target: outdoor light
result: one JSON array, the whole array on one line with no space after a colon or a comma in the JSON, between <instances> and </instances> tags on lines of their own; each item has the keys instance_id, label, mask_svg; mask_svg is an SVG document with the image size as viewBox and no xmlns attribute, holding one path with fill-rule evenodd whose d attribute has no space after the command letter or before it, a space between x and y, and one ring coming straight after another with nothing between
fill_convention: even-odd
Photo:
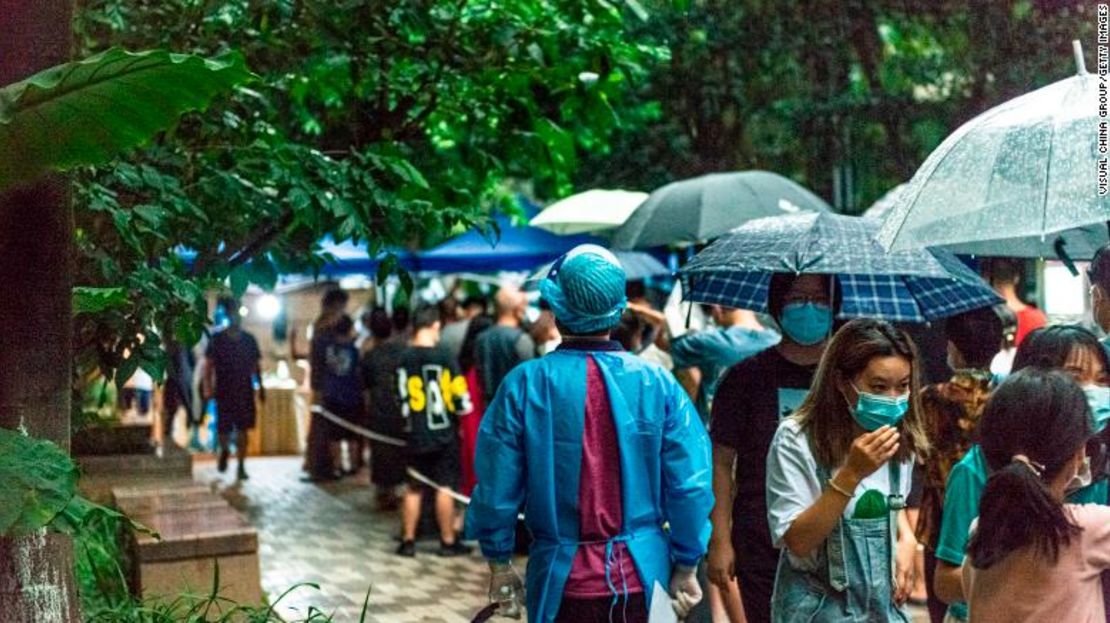
<instances>
[{"instance_id":1,"label":"outdoor light","mask_svg":"<svg viewBox=\"0 0 1110 623\"><path fill-rule=\"evenodd\" d=\"M592 86L599 80L600 76L596 72L583 71L578 74L578 80L588 87Z\"/></svg>"},{"instance_id":2,"label":"outdoor light","mask_svg":"<svg viewBox=\"0 0 1110 623\"><path fill-rule=\"evenodd\" d=\"M244 318L248 316L250 311L247 306L244 305L239 308L239 315Z\"/></svg>"},{"instance_id":3,"label":"outdoor light","mask_svg":"<svg viewBox=\"0 0 1110 623\"><path fill-rule=\"evenodd\" d=\"M255 310L261 319L266 321L270 321L274 319L280 314L282 306L281 301L275 296L271 294L264 294L257 299L255 306Z\"/></svg>"}]
</instances>

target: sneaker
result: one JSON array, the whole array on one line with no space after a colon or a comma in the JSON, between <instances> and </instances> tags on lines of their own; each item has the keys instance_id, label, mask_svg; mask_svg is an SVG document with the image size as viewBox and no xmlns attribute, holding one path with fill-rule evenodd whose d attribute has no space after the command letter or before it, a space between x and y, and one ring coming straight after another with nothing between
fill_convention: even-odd
<instances>
[{"instance_id":1,"label":"sneaker","mask_svg":"<svg viewBox=\"0 0 1110 623\"><path fill-rule=\"evenodd\" d=\"M410 558L415 557L415 542L410 540L408 541L403 541L396 550L397 555Z\"/></svg>"},{"instance_id":2,"label":"sneaker","mask_svg":"<svg viewBox=\"0 0 1110 623\"><path fill-rule=\"evenodd\" d=\"M438 555L442 557L448 557L465 556L471 554L473 550L472 546L467 546L456 540L454 543L448 544L441 541Z\"/></svg>"},{"instance_id":3,"label":"sneaker","mask_svg":"<svg viewBox=\"0 0 1110 623\"><path fill-rule=\"evenodd\" d=\"M237 480L248 480L249 476L246 471L244 466L241 462L238 467L237 474Z\"/></svg>"},{"instance_id":4,"label":"sneaker","mask_svg":"<svg viewBox=\"0 0 1110 623\"><path fill-rule=\"evenodd\" d=\"M219 473L223 473L227 471L229 454L226 450L219 453L217 469Z\"/></svg>"}]
</instances>

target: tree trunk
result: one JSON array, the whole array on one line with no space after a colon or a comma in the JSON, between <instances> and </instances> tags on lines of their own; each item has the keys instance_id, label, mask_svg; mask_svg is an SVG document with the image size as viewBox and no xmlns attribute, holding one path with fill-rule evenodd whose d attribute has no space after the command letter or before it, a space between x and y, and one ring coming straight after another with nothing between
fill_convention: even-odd
<instances>
[{"instance_id":1,"label":"tree trunk","mask_svg":"<svg viewBox=\"0 0 1110 623\"><path fill-rule=\"evenodd\" d=\"M54 174L0 194L0 413L0 427L25 429L32 436L48 439L68 449L70 420L72 235L73 221L67 180ZM29 537L0 540L0 618L13 621L77 621L78 607L74 585L72 544L70 539L43 531ZM72 6L71 0L0 0L0 85L11 83L70 58ZM19 153L0 156L19 158Z\"/></svg>"}]
</instances>

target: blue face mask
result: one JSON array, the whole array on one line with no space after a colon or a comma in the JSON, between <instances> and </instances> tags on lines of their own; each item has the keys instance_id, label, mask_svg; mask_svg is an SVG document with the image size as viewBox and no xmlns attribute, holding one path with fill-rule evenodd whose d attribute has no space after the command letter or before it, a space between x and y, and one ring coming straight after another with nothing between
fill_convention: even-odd
<instances>
[{"instance_id":1,"label":"blue face mask","mask_svg":"<svg viewBox=\"0 0 1110 623\"><path fill-rule=\"evenodd\" d=\"M1101 432L1105 429L1110 418L1110 387L1095 385L1088 385L1083 387L1084 392L1091 410L1092 417L1092 421L1095 432Z\"/></svg>"},{"instance_id":2,"label":"blue face mask","mask_svg":"<svg viewBox=\"0 0 1110 623\"><path fill-rule=\"evenodd\" d=\"M852 412L853 418L864 430L871 432L883 426L896 426L906 415L909 405L909 393L894 397L866 393L861 391L853 385L858 395L857 403Z\"/></svg>"},{"instance_id":3,"label":"blue face mask","mask_svg":"<svg viewBox=\"0 0 1110 623\"><path fill-rule=\"evenodd\" d=\"M798 344L805 346L815 345L826 339L830 331L832 323L832 315L831 308L827 305L810 302L803 303L791 303L784 306L780 321L780 325L787 337Z\"/></svg>"}]
</instances>

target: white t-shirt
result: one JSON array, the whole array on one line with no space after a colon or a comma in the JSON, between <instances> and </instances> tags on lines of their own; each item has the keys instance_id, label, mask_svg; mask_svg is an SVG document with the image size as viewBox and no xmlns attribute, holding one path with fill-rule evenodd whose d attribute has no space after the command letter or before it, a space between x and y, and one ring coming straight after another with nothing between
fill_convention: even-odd
<instances>
[{"instance_id":1,"label":"white t-shirt","mask_svg":"<svg viewBox=\"0 0 1110 623\"><path fill-rule=\"evenodd\" d=\"M809 444L796 419L789 417L780 423L770 448L767 460L766 492L768 507L768 519L774 547L783 548L783 537L797 517L815 503L822 493L824 483L819 479L817 462L811 451ZM860 497L868 490L877 489L885 496L891 493L890 486L889 467L884 465L861 482L845 509L844 517L851 518ZM902 497L908 497L911 487L913 460L900 464L900 489ZM796 560L791 556L798 566L805 566L804 562ZM829 475L835 475L838 468Z\"/></svg>"},{"instance_id":2,"label":"white t-shirt","mask_svg":"<svg viewBox=\"0 0 1110 623\"><path fill-rule=\"evenodd\" d=\"M154 382L152 377L141 368L138 368L132 376L125 382L124 387L139 390L152 391L154 387Z\"/></svg>"}]
</instances>

